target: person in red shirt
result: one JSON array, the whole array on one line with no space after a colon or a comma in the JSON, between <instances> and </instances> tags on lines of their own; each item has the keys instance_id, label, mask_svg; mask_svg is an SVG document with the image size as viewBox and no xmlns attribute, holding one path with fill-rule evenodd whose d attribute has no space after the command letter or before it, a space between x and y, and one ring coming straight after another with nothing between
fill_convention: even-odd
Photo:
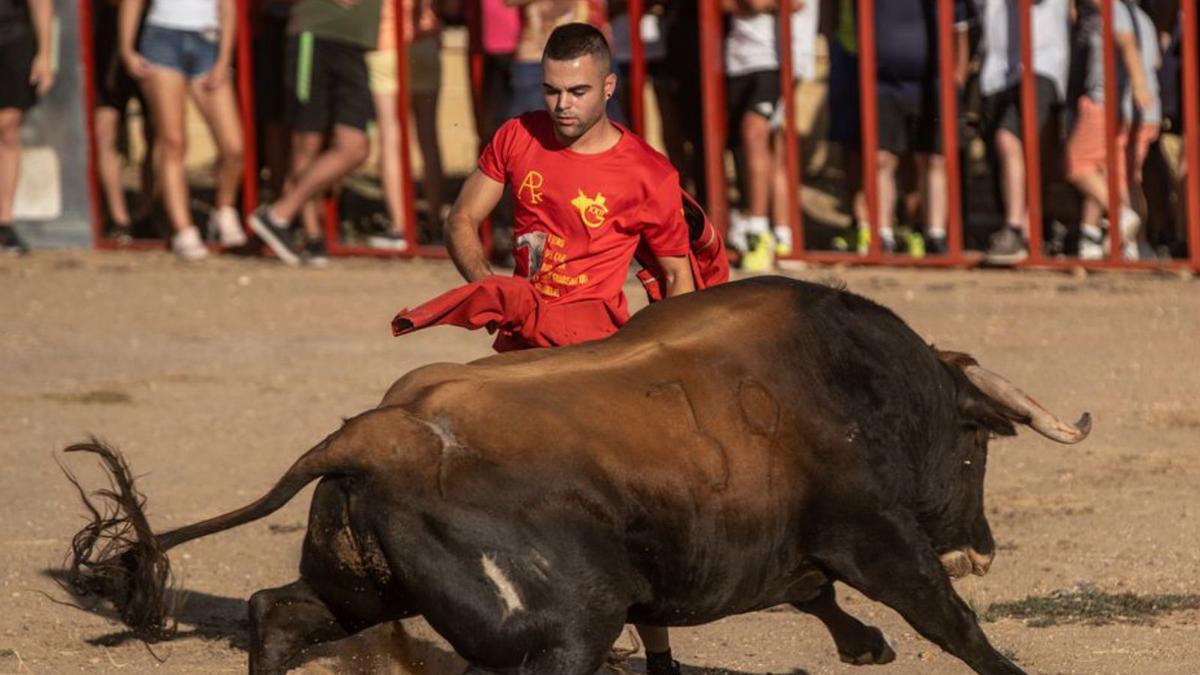
<instances>
[{"instance_id":1,"label":"person in red shirt","mask_svg":"<svg viewBox=\"0 0 1200 675\"><path fill-rule=\"evenodd\" d=\"M509 188L514 202L515 276L528 280L536 296L531 304L524 296L519 306L545 308L540 314L562 316L556 323L569 323L570 332L558 331L557 343L593 340L613 333L630 318L622 286L639 243L651 251L660 269L667 298L694 290L689 237L678 174L667 159L630 131L610 121L604 111L616 87L608 44L600 31L585 23L570 23L553 30L543 54L543 88L546 110L526 113L503 124L483 152L477 169L468 177L445 226L451 260L468 282L483 282L492 275L478 229ZM678 665L671 657L667 629L638 626L647 651L647 671L652 675L678 673ZM501 351L532 346L521 332L502 333L495 347ZM496 287L514 288L511 280Z\"/></svg>"},{"instance_id":2,"label":"person in red shirt","mask_svg":"<svg viewBox=\"0 0 1200 675\"><path fill-rule=\"evenodd\" d=\"M492 275L478 232L481 224L509 188L514 202L515 275L528 280L544 304L553 307L569 304L578 342L603 337L614 332L630 318L622 286L639 241L648 245L665 276L667 297L694 290L689 254L688 228L684 220L678 174L667 159L634 134L606 118L605 106L616 86L608 45L600 31L588 24L574 23L558 27L548 40L543 61L546 110L526 113L503 124L483 152L478 167L468 178L446 222L447 244L453 261L466 280L473 283ZM498 351L529 346L519 335L508 341L502 333Z\"/></svg>"}]
</instances>

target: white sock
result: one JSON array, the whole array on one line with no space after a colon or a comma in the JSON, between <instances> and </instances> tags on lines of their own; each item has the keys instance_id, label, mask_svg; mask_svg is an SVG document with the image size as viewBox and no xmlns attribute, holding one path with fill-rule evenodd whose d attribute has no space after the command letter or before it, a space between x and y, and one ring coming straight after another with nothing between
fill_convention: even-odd
<instances>
[{"instance_id":1,"label":"white sock","mask_svg":"<svg viewBox=\"0 0 1200 675\"><path fill-rule=\"evenodd\" d=\"M768 216L750 216L745 219L745 230L748 235L755 235L767 233L771 230L770 222Z\"/></svg>"}]
</instances>

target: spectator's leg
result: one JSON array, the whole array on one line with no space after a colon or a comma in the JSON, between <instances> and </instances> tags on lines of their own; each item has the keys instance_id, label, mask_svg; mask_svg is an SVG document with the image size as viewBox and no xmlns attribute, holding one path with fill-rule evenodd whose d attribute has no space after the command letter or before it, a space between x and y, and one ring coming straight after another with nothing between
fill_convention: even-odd
<instances>
[{"instance_id":1,"label":"spectator's leg","mask_svg":"<svg viewBox=\"0 0 1200 675\"><path fill-rule=\"evenodd\" d=\"M334 127L328 148L297 173L292 185L269 209L269 216L278 222L289 222L298 215L308 202L328 188L366 160L370 149L366 133L361 129L339 124ZM293 145L294 168L302 166L314 147L319 147L320 136L311 132L295 133ZM305 222L306 233L310 239L318 239L321 235L319 225ZM315 144L313 136L317 137Z\"/></svg>"},{"instance_id":2,"label":"spectator's leg","mask_svg":"<svg viewBox=\"0 0 1200 675\"><path fill-rule=\"evenodd\" d=\"M24 114L19 108L2 108L0 112L0 225L7 225L12 223L14 216L14 204L22 149L20 131Z\"/></svg>"},{"instance_id":3,"label":"spectator's leg","mask_svg":"<svg viewBox=\"0 0 1200 675\"><path fill-rule=\"evenodd\" d=\"M397 105L395 93L373 94L376 113L376 126L379 135L380 151L380 181L391 224L391 231L397 235L403 235L405 231L405 212L403 202L403 191L398 140L400 131L397 116Z\"/></svg>"},{"instance_id":4,"label":"spectator's leg","mask_svg":"<svg viewBox=\"0 0 1200 675\"><path fill-rule=\"evenodd\" d=\"M876 157L877 171L877 194L880 223L879 228L881 242L886 252L894 245L895 216L898 191L897 187L896 172L899 165L899 157L891 152L883 149L877 151Z\"/></svg>"},{"instance_id":5,"label":"spectator's leg","mask_svg":"<svg viewBox=\"0 0 1200 675\"><path fill-rule=\"evenodd\" d=\"M112 107L102 106L94 110L94 135L96 147L98 177L105 199L109 215L114 225L121 227L129 227L131 220L121 180L121 156L117 147L118 128L121 121L121 112Z\"/></svg>"},{"instance_id":6,"label":"spectator's leg","mask_svg":"<svg viewBox=\"0 0 1200 675\"><path fill-rule=\"evenodd\" d=\"M770 144L771 134L770 122L768 118L755 112L748 112L742 116L740 128L742 143L746 153L747 179L747 188L748 196L746 200L747 214L750 218L767 218L773 160Z\"/></svg>"},{"instance_id":7,"label":"spectator's leg","mask_svg":"<svg viewBox=\"0 0 1200 675\"><path fill-rule=\"evenodd\" d=\"M1010 226L1019 226L1024 232L1027 228L1026 181L1025 166L1022 141L1015 133L1005 128L1000 128L996 134L995 144L1001 171L1001 188L1005 206L1006 223Z\"/></svg>"},{"instance_id":8,"label":"spectator's leg","mask_svg":"<svg viewBox=\"0 0 1200 675\"><path fill-rule=\"evenodd\" d=\"M925 220L926 234L931 238L937 239L945 237L948 220L948 187L945 157L941 154L922 154L917 156L920 173L923 177L923 187L925 207Z\"/></svg>"},{"instance_id":9,"label":"spectator's leg","mask_svg":"<svg viewBox=\"0 0 1200 675\"><path fill-rule=\"evenodd\" d=\"M772 135L772 143L773 165L770 195L771 209L771 220L775 227L790 227L791 218L788 209L788 190L793 189L788 178L786 160L786 134L781 130L777 130Z\"/></svg>"},{"instance_id":10,"label":"spectator's leg","mask_svg":"<svg viewBox=\"0 0 1200 675\"><path fill-rule=\"evenodd\" d=\"M215 207L231 207L235 205L242 175L244 148L240 117L232 80L228 77L215 89L207 87L201 77L192 80L189 85L193 100L212 131L218 151L218 160L215 173L216 183Z\"/></svg>"},{"instance_id":11,"label":"spectator's leg","mask_svg":"<svg viewBox=\"0 0 1200 675\"><path fill-rule=\"evenodd\" d=\"M167 214L174 232L182 232L193 227L186 171L186 117L187 81L183 72L170 68L153 65L148 75L142 79L142 84L153 119L155 134L154 160L157 168L157 180Z\"/></svg>"}]
</instances>

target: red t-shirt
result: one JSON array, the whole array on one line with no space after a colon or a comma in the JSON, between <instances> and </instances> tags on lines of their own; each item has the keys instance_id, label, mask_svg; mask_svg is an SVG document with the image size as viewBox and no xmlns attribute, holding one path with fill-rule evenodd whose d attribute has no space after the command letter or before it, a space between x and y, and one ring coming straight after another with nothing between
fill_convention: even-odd
<instances>
[{"instance_id":1,"label":"red t-shirt","mask_svg":"<svg viewBox=\"0 0 1200 675\"><path fill-rule=\"evenodd\" d=\"M618 125L623 134L616 146L599 154L580 154L562 146L555 136L549 113L538 111L522 115L502 125L482 154L478 168L494 180L509 184L514 202L515 275L528 278L547 304L588 301L602 301L618 327L628 320L628 311L622 286L639 241L644 240L656 256L686 256L689 252L688 229L682 213L682 197L678 175L667 159L634 134Z\"/></svg>"}]
</instances>

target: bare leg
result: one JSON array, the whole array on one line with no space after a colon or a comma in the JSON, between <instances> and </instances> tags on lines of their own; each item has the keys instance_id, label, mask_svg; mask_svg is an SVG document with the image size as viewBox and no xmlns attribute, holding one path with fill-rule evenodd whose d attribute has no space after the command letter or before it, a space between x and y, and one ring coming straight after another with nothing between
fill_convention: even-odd
<instances>
[{"instance_id":1,"label":"bare leg","mask_svg":"<svg viewBox=\"0 0 1200 675\"><path fill-rule=\"evenodd\" d=\"M1026 176L1022 141L1017 135L1006 129L997 130L995 143L1001 170L1001 189L1005 204L1005 216L1007 225L1020 226L1023 231L1027 231L1028 221L1026 198Z\"/></svg>"},{"instance_id":2,"label":"bare leg","mask_svg":"<svg viewBox=\"0 0 1200 675\"><path fill-rule=\"evenodd\" d=\"M150 73L141 81L155 128L155 140L154 159L156 163L158 180L166 211L174 232L181 232L194 226L189 205L190 200L185 165L187 144L185 127L187 82L182 72L158 66L151 66Z\"/></svg>"},{"instance_id":3,"label":"bare leg","mask_svg":"<svg viewBox=\"0 0 1200 675\"><path fill-rule=\"evenodd\" d=\"M231 207L235 205L242 175L243 155L243 139L237 104L232 82L228 78L213 90L204 85L202 77L191 81L189 87L192 98L212 131L219 155L216 171L216 207Z\"/></svg>"},{"instance_id":4,"label":"bare leg","mask_svg":"<svg viewBox=\"0 0 1200 675\"><path fill-rule=\"evenodd\" d=\"M747 215L752 218L768 216L769 200L772 181L773 161L770 141L771 137L770 121L762 115L752 112L744 114L741 123L741 135L746 154L747 180Z\"/></svg>"},{"instance_id":5,"label":"bare leg","mask_svg":"<svg viewBox=\"0 0 1200 675\"><path fill-rule=\"evenodd\" d=\"M328 148L305 166L303 162L306 158L300 153L312 148L313 132L294 133L293 148L293 169L304 166L295 176L294 181L281 197L268 207L270 216L278 222L289 222L298 215L308 202L338 181L365 160L369 152L369 145L366 135L362 130L338 124L332 133L332 139ZM319 227L311 231L309 223L305 222L306 232L312 240L320 237Z\"/></svg>"},{"instance_id":6,"label":"bare leg","mask_svg":"<svg viewBox=\"0 0 1200 675\"><path fill-rule=\"evenodd\" d=\"M773 164L770 196L772 221L775 225L790 226L791 220L788 208L788 190L792 189L787 172L786 157L786 138L784 133L777 132L772 135L772 156Z\"/></svg>"},{"instance_id":7,"label":"bare leg","mask_svg":"<svg viewBox=\"0 0 1200 675\"><path fill-rule=\"evenodd\" d=\"M379 134L380 152L380 181L393 233L400 234L405 233L405 215L399 146L400 129L396 115L396 95L390 94L377 94L373 96L376 113L376 123Z\"/></svg>"},{"instance_id":8,"label":"bare leg","mask_svg":"<svg viewBox=\"0 0 1200 675\"><path fill-rule=\"evenodd\" d=\"M945 236L948 220L948 184L947 179L945 157L939 154L919 154L917 157L919 170L923 179L923 190L925 197L925 221L926 233L931 236Z\"/></svg>"},{"instance_id":9,"label":"bare leg","mask_svg":"<svg viewBox=\"0 0 1200 675\"><path fill-rule=\"evenodd\" d=\"M0 224L10 224L14 216L13 211L22 149L20 131L24 115L22 111L16 108L0 108Z\"/></svg>"},{"instance_id":10,"label":"bare leg","mask_svg":"<svg viewBox=\"0 0 1200 675\"><path fill-rule=\"evenodd\" d=\"M121 120L121 112L111 107L97 107L94 113L94 129L97 157L97 170L100 183L111 220L118 226L129 226L131 220L121 180L121 156L117 148L118 127Z\"/></svg>"},{"instance_id":11,"label":"bare leg","mask_svg":"<svg viewBox=\"0 0 1200 675\"><path fill-rule=\"evenodd\" d=\"M897 155L885 150L878 150L877 155L877 189L880 224L879 228L881 239L885 241L892 241L894 237L895 214L898 191L896 177L896 173L899 163Z\"/></svg>"}]
</instances>

